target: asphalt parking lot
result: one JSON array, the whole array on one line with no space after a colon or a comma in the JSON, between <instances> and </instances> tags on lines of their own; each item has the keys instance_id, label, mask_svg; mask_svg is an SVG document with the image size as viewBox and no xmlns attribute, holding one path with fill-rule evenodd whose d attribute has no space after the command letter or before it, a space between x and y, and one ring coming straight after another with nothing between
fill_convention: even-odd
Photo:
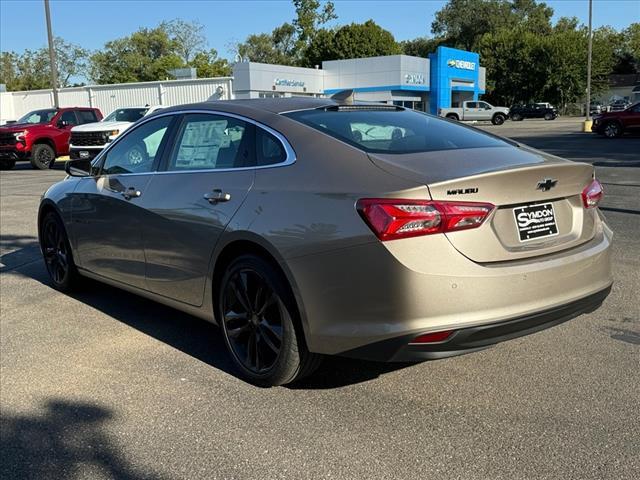
<instances>
[{"instance_id":1,"label":"asphalt parking lot","mask_svg":"<svg viewBox=\"0 0 640 480\"><path fill-rule=\"evenodd\" d=\"M190 316L91 281L71 298L51 289L38 249L35 219L39 198L49 185L65 176L60 165L48 172L30 170L27 163L0 175L0 414L0 476L4 479L224 479L326 478L477 479L636 479L640 470L640 226L640 138L605 139L579 132L577 120L526 121L482 128L564 157L594 164L607 192L602 209L616 235L613 248L615 288L601 309L554 328L474 354L415 365L387 365L330 358L315 376L289 388L258 389L234 377L216 328Z\"/></svg>"}]
</instances>

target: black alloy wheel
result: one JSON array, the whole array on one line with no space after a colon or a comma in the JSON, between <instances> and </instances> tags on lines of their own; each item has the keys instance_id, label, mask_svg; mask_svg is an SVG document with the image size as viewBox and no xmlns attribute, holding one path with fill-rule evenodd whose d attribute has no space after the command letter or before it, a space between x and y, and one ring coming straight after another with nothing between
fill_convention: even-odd
<instances>
[{"instance_id":1,"label":"black alloy wheel","mask_svg":"<svg viewBox=\"0 0 640 480\"><path fill-rule=\"evenodd\" d=\"M519 121L523 120L523 116L522 115L518 113L515 113L511 115L512 122L513 121Z\"/></svg>"},{"instance_id":2,"label":"black alloy wheel","mask_svg":"<svg viewBox=\"0 0 640 480\"><path fill-rule=\"evenodd\" d=\"M546 113L544 116L544 119L548 121L553 120L556 118L554 114L550 113Z\"/></svg>"},{"instance_id":3,"label":"black alloy wheel","mask_svg":"<svg viewBox=\"0 0 640 480\"><path fill-rule=\"evenodd\" d=\"M49 212L45 217L42 224L40 235L41 246L47 270L55 288L64 291L69 290L73 285L77 277L77 272L73 260L68 240L61 220L57 214L53 212Z\"/></svg>"},{"instance_id":4,"label":"black alloy wheel","mask_svg":"<svg viewBox=\"0 0 640 480\"><path fill-rule=\"evenodd\" d=\"M52 167L55 161L55 152L52 147L46 144L35 144L32 149L30 162L33 168L36 169L46 170Z\"/></svg>"},{"instance_id":5,"label":"black alloy wheel","mask_svg":"<svg viewBox=\"0 0 640 480\"><path fill-rule=\"evenodd\" d=\"M504 122L506 118L506 116L502 114L496 114L492 119L493 126L494 125L502 125Z\"/></svg>"},{"instance_id":6,"label":"black alloy wheel","mask_svg":"<svg viewBox=\"0 0 640 480\"><path fill-rule=\"evenodd\" d=\"M614 138L618 137L622 135L622 129L619 123L615 121L609 121L604 127L603 134L604 132L605 137L610 138Z\"/></svg>"},{"instance_id":7,"label":"black alloy wheel","mask_svg":"<svg viewBox=\"0 0 640 480\"><path fill-rule=\"evenodd\" d=\"M273 386L289 383L311 373L319 363L319 356L308 352L301 336L294 325L294 319L297 313L292 296L281 273L272 265L260 257L252 255L243 255L231 263L223 276L219 285L218 319L222 328L225 342L235 364L244 377L252 383L261 386Z\"/></svg>"},{"instance_id":8,"label":"black alloy wheel","mask_svg":"<svg viewBox=\"0 0 640 480\"><path fill-rule=\"evenodd\" d=\"M282 347L284 306L278 296L263 278L255 271L248 269L243 269L235 272L228 280L224 297L225 301L223 309L225 329L235 356L240 360L245 368L256 374L263 374L273 367L280 353Z\"/></svg>"}]
</instances>

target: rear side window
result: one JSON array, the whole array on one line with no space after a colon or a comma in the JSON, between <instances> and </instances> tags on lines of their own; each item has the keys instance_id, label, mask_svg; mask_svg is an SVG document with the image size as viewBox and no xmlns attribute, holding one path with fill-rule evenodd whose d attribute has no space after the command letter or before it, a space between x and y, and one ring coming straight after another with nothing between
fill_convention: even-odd
<instances>
[{"instance_id":1,"label":"rear side window","mask_svg":"<svg viewBox=\"0 0 640 480\"><path fill-rule=\"evenodd\" d=\"M287 155L282 143L272 134L261 128L256 128L256 148L257 166L265 166L277 164L286 161Z\"/></svg>"},{"instance_id":2,"label":"rear side window","mask_svg":"<svg viewBox=\"0 0 640 480\"><path fill-rule=\"evenodd\" d=\"M217 169L224 169L248 167L253 165L253 125L238 119L221 115L207 114L191 114L186 115L176 141L176 145L168 166L168 170L173 171Z\"/></svg>"},{"instance_id":3,"label":"rear side window","mask_svg":"<svg viewBox=\"0 0 640 480\"><path fill-rule=\"evenodd\" d=\"M59 121L64 122L68 125L77 125L78 123L74 111L70 110L62 113L61 117L60 117Z\"/></svg>"},{"instance_id":4,"label":"rear side window","mask_svg":"<svg viewBox=\"0 0 640 480\"><path fill-rule=\"evenodd\" d=\"M471 128L418 112L409 110L393 110L387 109L373 110L369 109L360 110L354 109L337 110L321 109L300 111L283 114L289 117L367 152L397 154L457 149L508 146L507 142Z\"/></svg>"},{"instance_id":5,"label":"rear side window","mask_svg":"<svg viewBox=\"0 0 640 480\"><path fill-rule=\"evenodd\" d=\"M83 124L97 122L97 117L94 111L90 110L78 110L76 113L78 120L79 124Z\"/></svg>"}]
</instances>

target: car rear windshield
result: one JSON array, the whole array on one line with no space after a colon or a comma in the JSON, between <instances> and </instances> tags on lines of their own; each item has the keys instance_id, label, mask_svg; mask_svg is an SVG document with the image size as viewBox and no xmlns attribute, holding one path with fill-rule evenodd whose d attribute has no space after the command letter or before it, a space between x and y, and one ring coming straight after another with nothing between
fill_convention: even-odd
<instances>
[{"instance_id":1,"label":"car rear windshield","mask_svg":"<svg viewBox=\"0 0 640 480\"><path fill-rule=\"evenodd\" d=\"M423 113L409 110L382 108L378 110L370 108L337 109L333 108L298 111L283 114L289 117L370 153L403 154L457 149L508 146L507 142L479 131Z\"/></svg>"}]
</instances>

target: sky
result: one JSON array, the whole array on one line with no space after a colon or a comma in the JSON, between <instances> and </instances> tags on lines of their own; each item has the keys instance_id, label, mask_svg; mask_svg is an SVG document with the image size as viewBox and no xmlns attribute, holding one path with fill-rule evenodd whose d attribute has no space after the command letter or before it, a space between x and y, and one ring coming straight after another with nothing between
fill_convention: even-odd
<instances>
[{"instance_id":1,"label":"sky","mask_svg":"<svg viewBox=\"0 0 640 480\"><path fill-rule=\"evenodd\" d=\"M204 24L209 48L215 48L222 57L231 58L229 46L233 41L242 41L251 33L270 32L273 28L294 18L294 9L290 0L239 0L233 1L191 0L50 0L54 35L92 50L100 49L106 41L128 35L141 27L153 27L163 20L178 18L198 21ZM430 34L430 26L435 14L447 2L438 0L333 0L338 18L332 24L363 22L370 18L389 31L400 41ZM47 41L43 0L0 0L0 50L21 52L25 49L35 49L45 46ZM640 22L640 0L593 0L593 27L609 25L621 30L634 22ZM546 0L547 4L554 8L554 21L563 16L576 16L583 24L588 22L588 0Z\"/></svg>"}]
</instances>

